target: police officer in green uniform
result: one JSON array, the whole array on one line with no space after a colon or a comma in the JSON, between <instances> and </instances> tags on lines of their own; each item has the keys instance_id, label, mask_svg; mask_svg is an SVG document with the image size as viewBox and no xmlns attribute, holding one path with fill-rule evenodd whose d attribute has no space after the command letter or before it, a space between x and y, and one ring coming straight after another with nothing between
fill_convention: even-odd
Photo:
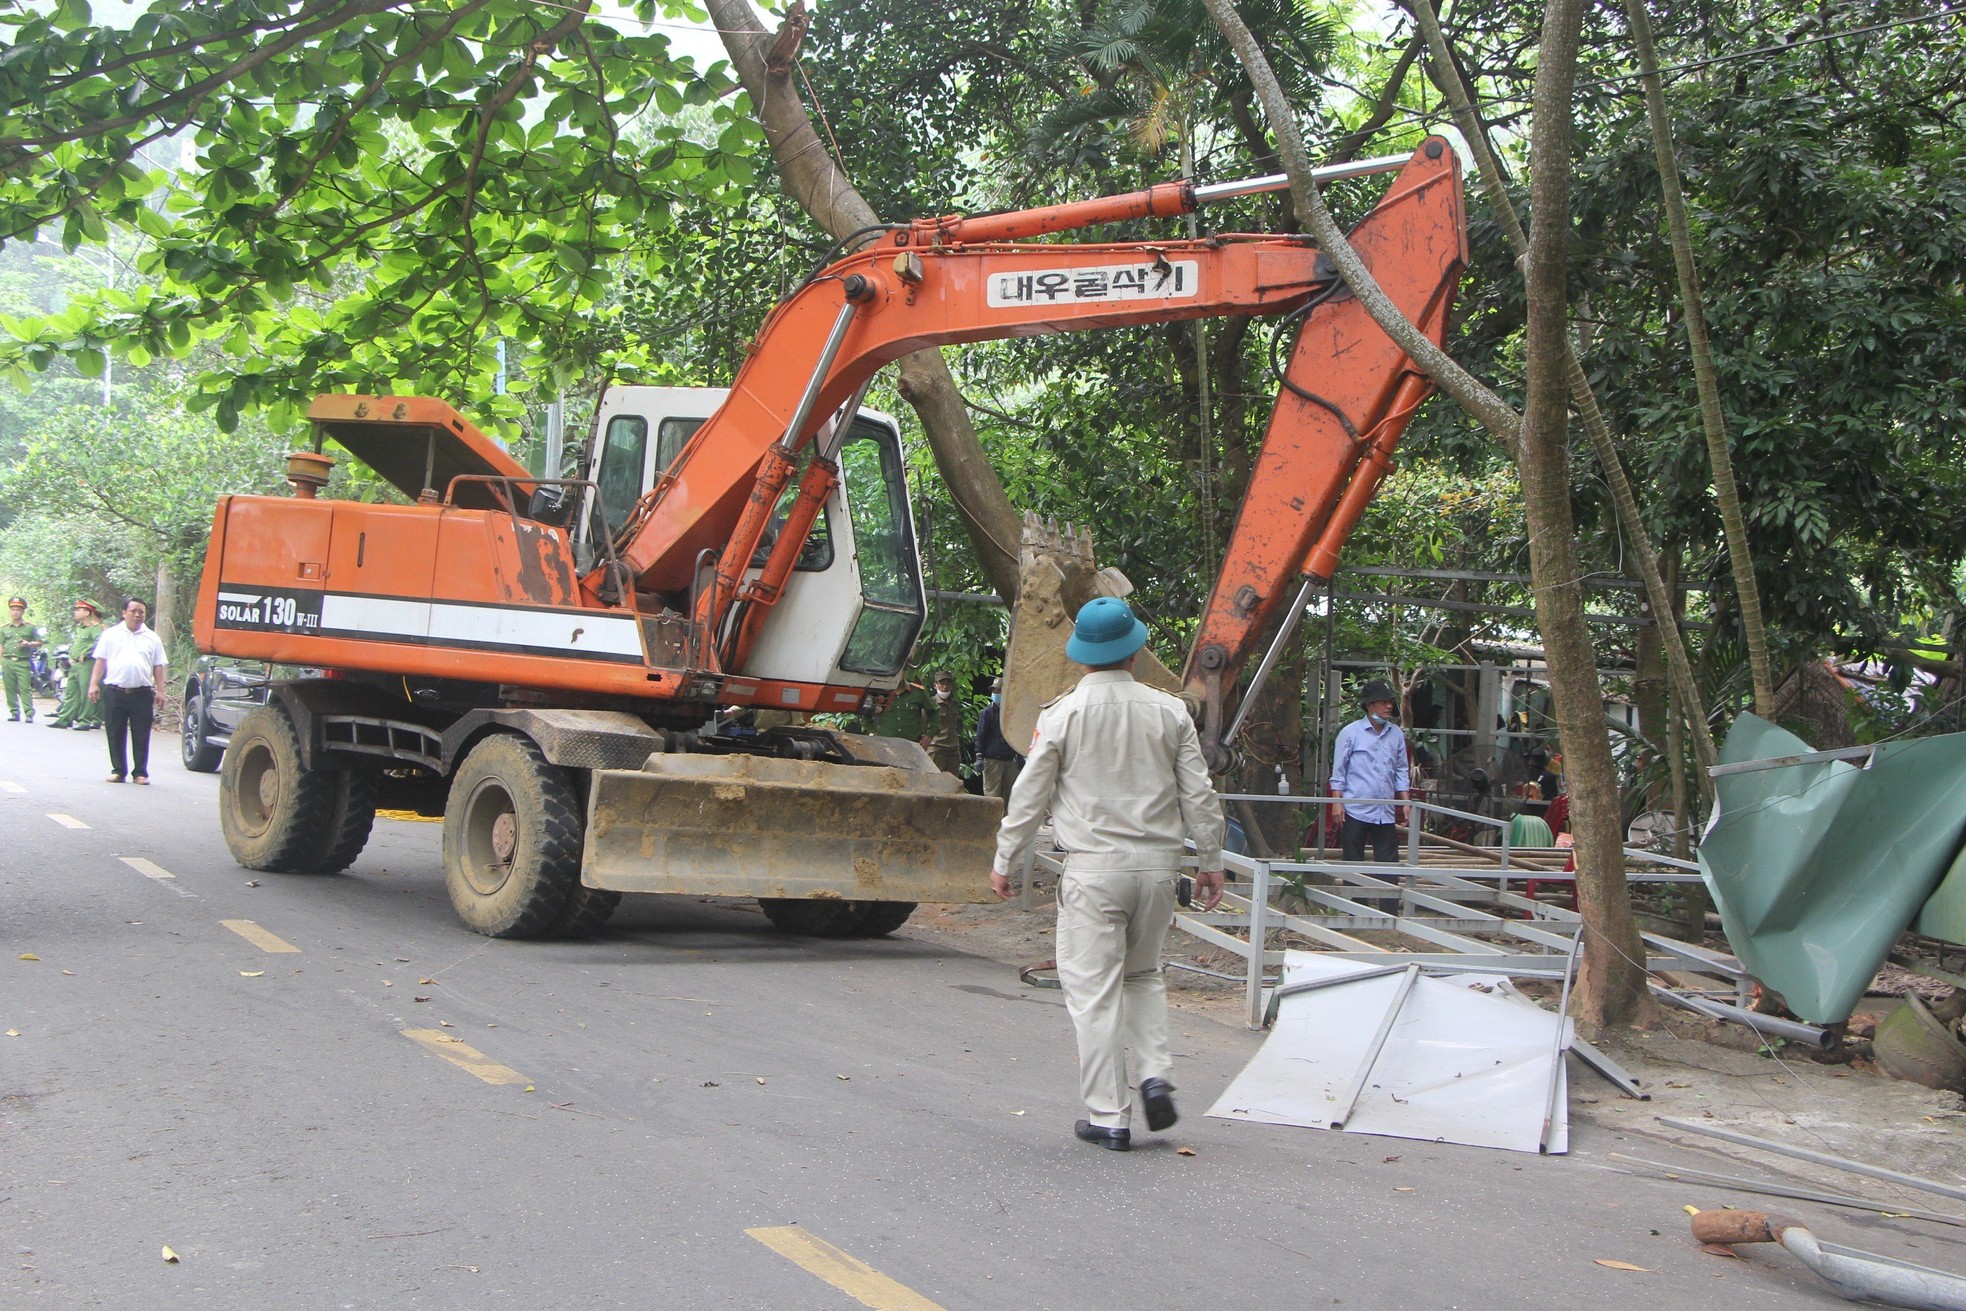
<instances>
[{"instance_id":1,"label":"police officer in green uniform","mask_svg":"<svg viewBox=\"0 0 1966 1311\"><path fill-rule=\"evenodd\" d=\"M74 628L69 645L71 667L57 715L49 727L82 730L101 727L101 706L87 699L87 688L90 680L93 648L101 632L101 612L94 602L82 598L76 601L73 611Z\"/></svg>"},{"instance_id":2,"label":"police officer in green uniform","mask_svg":"<svg viewBox=\"0 0 1966 1311\"><path fill-rule=\"evenodd\" d=\"M3 682L9 722L34 722L34 707L32 693L31 652L43 643L35 629L25 622L26 602L24 598L14 597L8 601L8 622L0 627L0 682Z\"/></svg>"},{"instance_id":3,"label":"police officer in green uniform","mask_svg":"<svg viewBox=\"0 0 1966 1311\"><path fill-rule=\"evenodd\" d=\"M934 677L934 692L932 708L932 727L929 739L924 742L937 769L953 774L959 773L962 730L962 705L956 696L954 676L946 671L938 671Z\"/></svg>"},{"instance_id":4,"label":"police officer in green uniform","mask_svg":"<svg viewBox=\"0 0 1966 1311\"><path fill-rule=\"evenodd\" d=\"M872 732L876 735L906 739L927 747L931 736L934 702L928 691L921 684L905 680L890 699L886 709L875 719Z\"/></svg>"}]
</instances>

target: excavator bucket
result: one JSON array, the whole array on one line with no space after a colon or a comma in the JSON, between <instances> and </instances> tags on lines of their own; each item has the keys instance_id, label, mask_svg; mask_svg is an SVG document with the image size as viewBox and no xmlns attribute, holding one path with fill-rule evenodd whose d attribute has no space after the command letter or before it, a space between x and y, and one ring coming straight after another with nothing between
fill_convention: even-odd
<instances>
[{"instance_id":1,"label":"excavator bucket","mask_svg":"<svg viewBox=\"0 0 1966 1311\"><path fill-rule=\"evenodd\" d=\"M596 770L593 774L582 879L588 886L625 892L902 902L958 903L992 901L989 878L1002 803L965 792L958 778L934 769L919 745L899 740L839 734L838 738L858 760L887 762L848 765L748 755L652 754L641 770Z\"/></svg>"},{"instance_id":2,"label":"excavator bucket","mask_svg":"<svg viewBox=\"0 0 1966 1311\"><path fill-rule=\"evenodd\" d=\"M1015 749L1031 742L1040 709L1075 686L1085 670L1066 656L1065 649L1078 609L1098 596L1127 597L1135 589L1119 569L1096 567L1090 532L1058 525L1027 512L1021 537L1019 585L1003 679L1001 726L1006 739ZM1133 669L1136 680L1178 694L1180 679L1147 649Z\"/></svg>"}]
</instances>

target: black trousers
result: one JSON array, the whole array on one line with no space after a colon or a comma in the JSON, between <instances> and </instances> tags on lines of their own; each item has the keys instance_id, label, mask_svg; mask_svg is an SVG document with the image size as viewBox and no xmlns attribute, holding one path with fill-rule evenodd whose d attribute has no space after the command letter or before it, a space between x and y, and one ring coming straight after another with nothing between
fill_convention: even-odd
<instances>
[{"instance_id":1,"label":"black trousers","mask_svg":"<svg viewBox=\"0 0 1966 1311\"><path fill-rule=\"evenodd\" d=\"M148 775L148 755L154 712L155 692L149 688L125 689L106 684L100 687L108 749L113 772L119 775ZM126 761L125 730L128 734L128 756Z\"/></svg>"},{"instance_id":2,"label":"black trousers","mask_svg":"<svg viewBox=\"0 0 1966 1311\"><path fill-rule=\"evenodd\" d=\"M1371 823L1359 820L1347 814L1342 822L1341 835L1342 856L1346 862L1364 862L1366 843L1370 841L1373 851L1373 861L1380 863L1398 863L1401 828L1394 823Z\"/></svg>"}]
</instances>

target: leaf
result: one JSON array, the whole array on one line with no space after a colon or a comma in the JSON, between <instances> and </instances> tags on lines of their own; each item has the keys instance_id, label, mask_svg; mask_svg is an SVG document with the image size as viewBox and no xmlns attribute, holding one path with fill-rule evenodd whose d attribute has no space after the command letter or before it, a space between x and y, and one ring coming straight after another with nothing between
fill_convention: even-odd
<instances>
[{"instance_id":1,"label":"leaf","mask_svg":"<svg viewBox=\"0 0 1966 1311\"><path fill-rule=\"evenodd\" d=\"M1407 1192L1417 1191L1414 1186L1396 1186L1392 1191Z\"/></svg>"},{"instance_id":2,"label":"leaf","mask_svg":"<svg viewBox=\"0 0 1966 1311\"><path fill-rule=\"evenodd\" d=\"M1725 1258L1742 1259L1739 1253L1729 1246L1718 1243L1701 1244L1699 1251L1706 1254Z\"/></svg>"},{"instance_id":3,"label":"leaf","mask_svg":"<svg viewBox=\"0 0 1966 1311\"><path fill-rule=\"evenodd\" d=\"M843 1074L838 1074L835 1078L841 1081L851 1081L851 1076Z\"/></svg>"},{"instance_id":4,"label":"leaf","mask_svg":"<svg viewBox=\"0 0 1966 1311\"><path fill-rule=\"evenodd\" d=\"M166 1245L161 1248L161 1256L163 1261L174 1264L179 1263L180 1259L173 1249Z\"/></svg>"},{"instance_id":5,"label":"leaf","mask_svg":"<svg viewBox=\"0 0 1966 1311\"><path fill-rule=\"evenodd\" d=\"M265 972L262 970L258 971L240 971L240 976L250 978L261 977Z\"/></svg>"},{"instance_id":6,"label":"leaf","mask_svg":"<svg viewBox=\"0 0 1966 1311\"><path fill-rule=\"evenodd\" d=\"M1191 1157L1197 1155L1196 1150L1191 1147L1184 1146L1177 1148L1177 1155Z\"/></svg>"},{"instance_id":7,"label":"leaf","mask_svg":"<svg viewBox=\"0 0 1966 1311\"><path fill-rule=\"evenodd\" d=\"M1685 1204L1682 1209L1689 1215L1696 1216L1701 1213L1699 1209L1691 1204Z\"/></svg>"},{"instance_id":8,"label":"leaf","mask_svg":"<svg viewBox=\"0 0 1966 1311\"><path fill-rule=\"evenodd\" d=\"M763 1077L756 1077L756 1083L762 1086L766 1084L766 1079Z\"/></svg>"},{"instance_id":9,"label":"leaf","mask_svg":"<svg viewBox=\"0 0 1966 1311\"><path fill-rule=\"evenodd\" d=\"M16 1029L10 1029L6 1031L5 1036L12 1037L17 1037L21 1036L21 1032Z\"/></svg>"},{"instance_id":10,"label":"leaf","mask_svg":"<svg viewBox=\"0 0 1966 1311\"><path fill-rule=\"evenodd\" d=\"M1626 1271L1647 1273L1652 1272L1647 1268L1638 1266L1630 1263L1612 1259L1596 1258L1593 1263L1608 1268Z\"/></svg>"},{"instance_id":11,"label":"leaf","mask_svg":"<svg viewBox=\"0 0 1966 1311\"><path fill-rule=\"evenodd\" d=\"M29 962L39 961L40 959L36 954L30 952L20 954L19 959L23 961L31 961Z\"/></svg>"}]
</instances>

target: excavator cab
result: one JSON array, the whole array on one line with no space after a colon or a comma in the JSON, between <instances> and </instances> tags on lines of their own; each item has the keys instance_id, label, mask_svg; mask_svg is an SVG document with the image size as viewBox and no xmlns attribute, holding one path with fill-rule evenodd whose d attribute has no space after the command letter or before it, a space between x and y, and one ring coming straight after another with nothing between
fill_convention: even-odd
<instances>
[{"instance_id":1,"label":"excavator cab","mask_svg":"<svg viewBox=\"0 0 1966 1311\"><path fill-rule=\"evenodd\" d=\"M837 452L840 477L803 544L772 623L765 627L737 675L777 682L892 689L927 615L898 426L890 416L862 408L853 418ZM574 547L578 568L590 570L603 554L603 535L618 536L645 495L659 484L697 431L727 398L725 389L615 386L603 395L587 459L592 484L575 529ZM796 496L796 480L780 499L779 509L749 564L750 578L762 570ZM668 598L685 614L688 597ZM814 448L809 444L800 454L808 461Z\"/></svg>"}]
</instances>

